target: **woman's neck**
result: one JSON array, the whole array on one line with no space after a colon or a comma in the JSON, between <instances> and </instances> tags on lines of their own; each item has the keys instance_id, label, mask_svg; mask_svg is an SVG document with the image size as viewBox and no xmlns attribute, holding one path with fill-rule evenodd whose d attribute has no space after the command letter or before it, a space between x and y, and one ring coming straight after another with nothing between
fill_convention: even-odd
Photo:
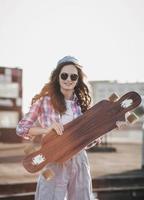
<instances>
[{"instance_id":1,"label":"woman's neck","mask_svg":"<svg viewBox=\"0 0 144 200\"><path fill-rule=\"evenodd\" d=\"M70 91L63 90L61 91L64 96L65 99L68 100L72 100L73 98L73 91L74 90Z\"/></svg>"}]
</instances>

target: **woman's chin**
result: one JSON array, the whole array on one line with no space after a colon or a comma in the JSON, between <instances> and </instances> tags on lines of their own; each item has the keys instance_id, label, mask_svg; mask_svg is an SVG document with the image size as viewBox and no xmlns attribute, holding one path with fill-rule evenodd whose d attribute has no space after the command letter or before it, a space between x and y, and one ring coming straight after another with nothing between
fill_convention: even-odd
<instances>
[{"instance_id":1,"label":"woman's chin","mask_svg":"<svg viewBox=\"0 0 144 200\"><path fill-rule=\"evenodd\" d=\"M69 86L65 86L61 89L66 90L73 90L74 88Z\"/></svg>"}]
</instances>

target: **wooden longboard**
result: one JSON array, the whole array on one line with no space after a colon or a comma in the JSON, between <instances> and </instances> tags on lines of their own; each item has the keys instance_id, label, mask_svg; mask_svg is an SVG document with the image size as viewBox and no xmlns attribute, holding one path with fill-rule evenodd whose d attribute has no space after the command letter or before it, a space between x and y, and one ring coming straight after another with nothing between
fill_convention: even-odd
<instances>
[{"instance_id":1,"label":"wooden longboard","mask_svg":"<svg viewBox=\"0 0 144 200\"><path fill-rule=\"evenodd\" d=\"M62 136L57 135L55 131L52 131L43 138L42 140L40 149L26 156L23 161L23 164L26 170L31 173L34 173L40 170L47 164L52 162L55 163L63 163L70 158L80 151L89 144L96 139L117 127L116 124L117 121L125 121L125 114L130 111L134 110L141 102L141 96L137 93L132 91L127 93L117 100L116 102L112 102L108 100L103 100L96 104L87 111L82 115L70 122L64 125L64 132Z\"/></svg>"}]
</instances>

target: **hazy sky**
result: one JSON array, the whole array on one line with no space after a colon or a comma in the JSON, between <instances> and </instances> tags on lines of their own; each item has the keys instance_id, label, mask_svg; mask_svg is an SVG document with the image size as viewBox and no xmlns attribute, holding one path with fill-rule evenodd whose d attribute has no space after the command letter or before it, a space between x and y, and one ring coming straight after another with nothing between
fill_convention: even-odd
<instances>
[{"instance_id":1,"label":"hazy sky","mask_svg":"<svg viewBox=\"0 0 144 200\"><path fill-rule=\"evenodd\" d=\"M25 108L27 108L33 95L38 92L48 79L49 75L59 59L66 55L72 55L78 58L83 66L89 80L115 80L132 82L135 81L144 81L144 75L143 71L144 65L144 0L50 0L0 0L0 66L19 67L23 69L24 102L23 103Z\"/></svg>"}]
</instances>

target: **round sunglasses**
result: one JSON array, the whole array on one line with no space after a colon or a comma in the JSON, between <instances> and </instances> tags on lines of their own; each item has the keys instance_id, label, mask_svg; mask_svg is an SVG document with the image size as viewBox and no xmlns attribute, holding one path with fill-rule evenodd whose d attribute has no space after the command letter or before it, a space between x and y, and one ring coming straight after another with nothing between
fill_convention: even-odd
<instances>
[{"instance_id":1,"label":"round sunglasses","mask_svg":"<svg viewBox=\"0 0 144 200\"><path fill-rule=\"evenodd\" d=\"M66 79L70 76L71 81L76 81L78 79L78 75L76 74L71 74L65 73L61 73L60 76L62 80L68 80Z\"/></svg>"}]
</instances>

